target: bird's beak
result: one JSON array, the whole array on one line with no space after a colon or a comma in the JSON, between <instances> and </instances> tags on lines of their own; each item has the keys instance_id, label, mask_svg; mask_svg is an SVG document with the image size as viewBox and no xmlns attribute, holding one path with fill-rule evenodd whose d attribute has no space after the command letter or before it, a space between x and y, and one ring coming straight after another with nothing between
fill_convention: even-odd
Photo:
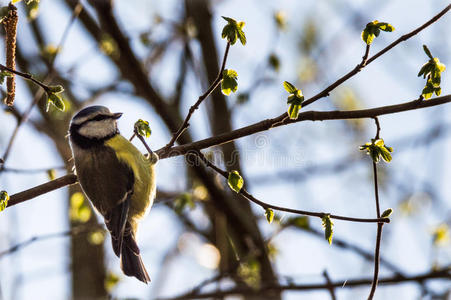
<instances>
[{"instance_id":1,"label":"bird's beak","mask_svg":"<svg viewBox=\"0 0 451 300\"><path fill-rule=\"evenodd\" d=\"M119 119L121 117L123 113L113 113L113 118L115 119Z\"/></svg>"}]
</instances>

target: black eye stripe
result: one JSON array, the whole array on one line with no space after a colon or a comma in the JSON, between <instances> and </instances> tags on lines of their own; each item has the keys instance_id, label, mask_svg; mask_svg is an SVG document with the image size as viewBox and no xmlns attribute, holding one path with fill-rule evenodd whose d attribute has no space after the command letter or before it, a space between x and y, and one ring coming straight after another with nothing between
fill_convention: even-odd
<instances>
[{"instance_id":1,"label":"black eye stripe","mask_svg":"<svg viewBox=\"0 0 451 300\"><path fill-rule=\"evenodd\" d=\"M111 116L105 115L97 115L97 116L90 120L88 121L99 121L104 120L110 118L111 118Z\"/></svg>"}]
</instances>

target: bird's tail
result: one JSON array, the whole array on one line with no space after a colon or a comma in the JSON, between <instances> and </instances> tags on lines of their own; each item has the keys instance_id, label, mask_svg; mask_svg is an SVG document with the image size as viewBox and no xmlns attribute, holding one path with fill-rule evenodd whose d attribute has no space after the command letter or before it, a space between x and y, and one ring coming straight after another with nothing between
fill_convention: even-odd
<instances>
[{"instance_id":1,"label":"bird's tail","mask_svg":"<svg viewBox=\"0 0 451 300\"><path fill-rule=\"evenodd\" d=\"M150 282L150 279L140 255L140 251L138 247L135 239L133 233L130 232L129 234L125 234L123 238L122 244L121 259L121 268L126 276L134 276L139 280L145 283Z\"/></svg>"}]
</instances>

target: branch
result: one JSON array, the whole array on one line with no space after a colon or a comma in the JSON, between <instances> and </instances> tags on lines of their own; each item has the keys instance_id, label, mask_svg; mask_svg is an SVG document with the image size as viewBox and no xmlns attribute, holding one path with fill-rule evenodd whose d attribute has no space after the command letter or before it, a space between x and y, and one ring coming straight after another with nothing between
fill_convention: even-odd
<instances>
[{"instance_id":1,"label":"branch","mask_svg":"<svg viewBox=\"0 0 451 300\"><path fill-rule=\"evenodd\" d=\"M251 135L260 132L272 129L274 124L279 123L277 126L285 125L298 122L307 121L342 120L348 119L371 118L378 116L402 112L445 104L451 102L451 95L447 95L424 101L420 101L417 99L399 104L379 107L368 109L345 111L308 111L300 113L296 120L286 120L281 124L282 118L278 117L271 119L266 119L248 126L215 136L195 142L183 145L172 147L169 149L162 148L156 151L161 159L185 154L189 152L204 149L213 146L219 145L230 142L236 139Z\"/></svg>"},{"instance_id":2,"label":"branch","mask_svg":"<svg viewBox=\"0 0 451 300\"><path fill-rule=\"evenodd\" d=\"M10 207L17 204L31 199L41 195L60 188L65 186L73 184L77 182L77 176L73 174L68 174L66 175L51 181L32 188L12 195L10 197L7 207Z\"/></svg>"},{"instance_id":3,"label":"branch","mask_svg":"<svg viewBox=\"0 0 451 300\"><path fill-rule=\"evenodd\" d=\"M201 299L212 298L212 299L221 298L230 295L261 295L266 292L271 291L287 291L324 290L332 287L337 288L349 288L357 286L368 285L372 283L372 279L355 279L339 281L323 284L303 284L297 285L293 284L281 285L267 285L263 286L259 289L254 289L247 287L237 287L226 290L219 290L202 294L192 293L192 292L179 296L171 298L160 298L158 299L163 300ZM412 282L422 283L425 281L435 279L442 279L450 281L451 277L450 267L446 267L439 270L406 277L394 276L380 279L379 284L394 284Z\"/></svg>"},{"instance_id":4,"label":"branch","mask_svg":"<svg viewBox=\"0 0 451 300\"><path fill-rule=\"evenodd\" d=\"M183 123L178 130L174 134L172 138L169 142L163 149L167 149L171 148L180 136L189 126L189 121L193 113L197 110L200 105L217 87L221 83L222 79L222 74L225 68L227 58L230 47L230 43L228 41L227 43L223 59L221 68L216 78L204 94L200 96L194 105L190 107L189 111Z\"/></svg>"},{"instance_id":5,"label":"branch","mask_svg":"<svg viewBox=\"0 0 451 300\"><path fill-rule=\"evenodd\" d=\"M287 212L297 214L322 218L328 213L306 211L302 210L293 209L269 204L259 200L246 191L245 188L241 188L239 195L240 195L247 200L253 202L258 205L265 209L270 208L274 210ZM350 217L335 215L330 214L330 218L337 219L345 221L357 222L370 223L388 223L391 221L387 218L379 218L375 219L359 218ZM216 172L221 175L226 179L228 179L228 172L222 170L213 164L199 151L194 152L188 153L194 155L197 157L208 167L212 169Z\"/></svg>"}]
</instances>

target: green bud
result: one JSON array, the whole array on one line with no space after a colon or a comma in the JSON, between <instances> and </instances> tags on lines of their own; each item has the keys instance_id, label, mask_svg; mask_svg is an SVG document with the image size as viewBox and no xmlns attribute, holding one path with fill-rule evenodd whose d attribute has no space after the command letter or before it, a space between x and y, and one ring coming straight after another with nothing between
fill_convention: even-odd
<instances>
[{"instance_id":1,"label":"green bud","mask_svg":"<svg viewBox=\"0 0 451 300\"><path fill-rule=\"evenodd\" d=\"M242 188L244 184L244 181L238 171L234 170L230 172L229 171L228 180L228 184L231 189L237 193L239 193Z\"/></svg>"},{"instance_id":2,"label":"green bud","mask_svg":"<svg viewBox=\"0 0 451 300\"><path fill-rule=\"evenodd\" d=\"M0 192L0 212L4 210L7 206L10 198L7 192L3 190L1 191Z\"/></svg>"},{"instance_id":3,"label":"green bud","mask_svg":"<svg viewBox=\"0 0 451 300\"><path fill-rule=\"evenodd\" d=\"M269 224L271 224L273 222L274 216L274 212L271 208L267 208L265 211L265 216Z\"/></svg>"},{"instance_id":4,"label":"green bud","mask_svg":"<svg viewBox=\"0 0 451 300\"><path fill-rule=\"evenodd\" d=\"M390 209L387 209L382 213L381 218L387 218L393 213L393 209L392 208L388 208Z\"/></svg>"},{"instance_id":5,"label":"green bud","mask_svg":"<svg viewBox=\"0 0 451 300\"><path fill-rule=\"evenodd\" d=\"M149 122L141 119L139 119L134 125L135 130L139 135L147 138L150 137L151 133L151 128L150 130Z\"/></svg>"}]
</instances>

